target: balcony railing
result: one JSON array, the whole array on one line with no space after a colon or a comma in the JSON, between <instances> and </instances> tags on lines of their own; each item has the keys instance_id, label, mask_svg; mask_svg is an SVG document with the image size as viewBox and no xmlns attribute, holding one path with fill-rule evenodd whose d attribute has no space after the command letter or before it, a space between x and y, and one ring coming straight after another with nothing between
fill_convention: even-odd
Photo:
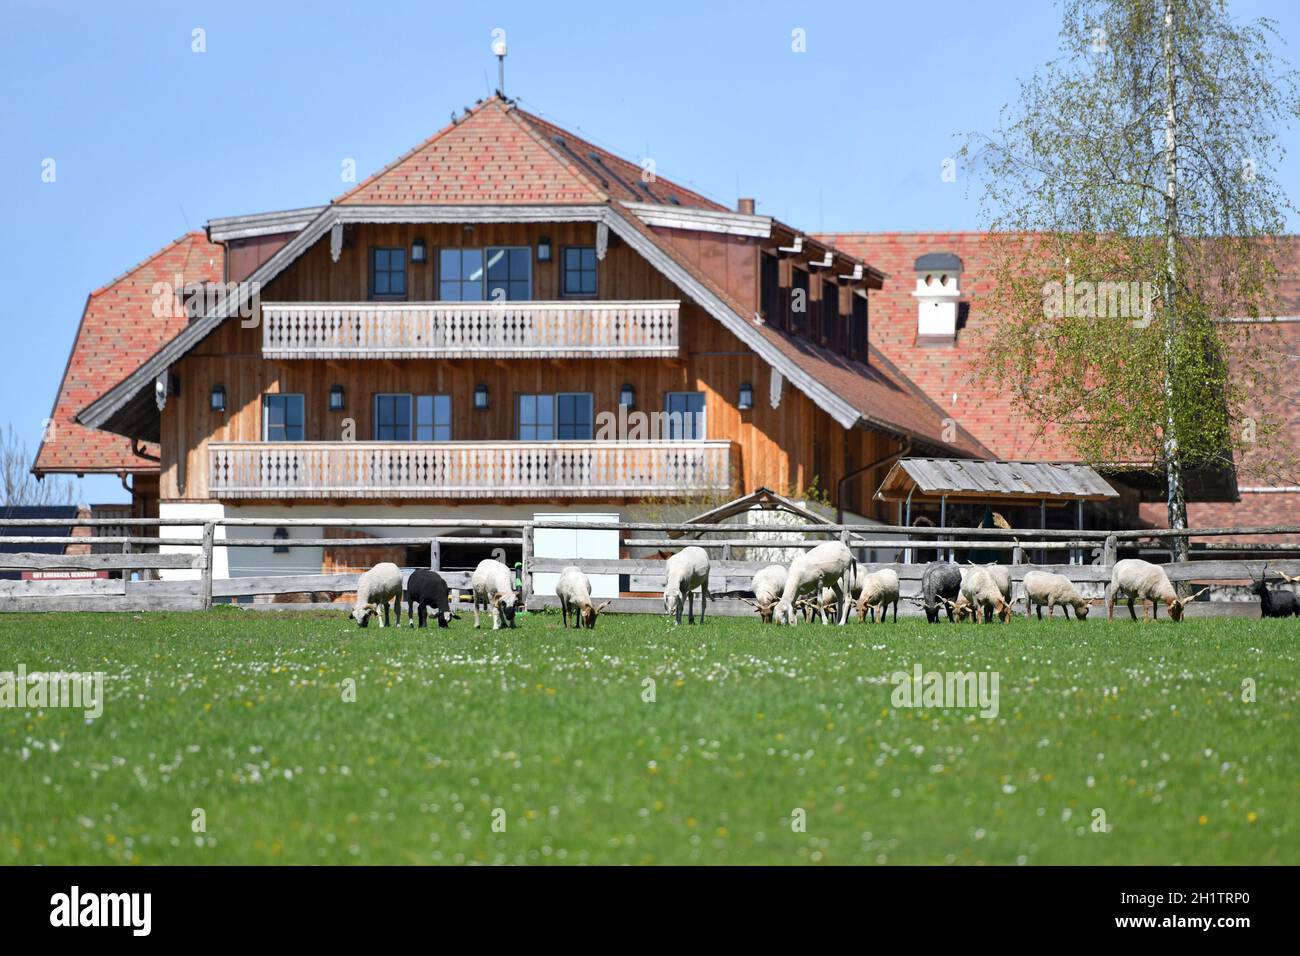
<instances>
[{"instance_id":1,"label":"balcony railing","mask_svg":"<svg viewBox=\"0 0 1300 956\"><path fill-rule=\"evenodd\" d=\"M621 358L677 356L679 336L679 301L590 301L508 302L370 303L262 303L263 355L267 359L542 358L585 357Z\"/></svg>"},{"instance_id":2,"label":"balcony railing","mask_svg":"<svg viewBox=\"0 0 1300 956\"><path fill-rule=\"evenodd\" d=\"M211 443L209 494L215 498L455 498L466 499L567 497L590 498L684 497L731 490L730 441L561 441L553 442L371 442Z\"/></svg>"}]
</instances>

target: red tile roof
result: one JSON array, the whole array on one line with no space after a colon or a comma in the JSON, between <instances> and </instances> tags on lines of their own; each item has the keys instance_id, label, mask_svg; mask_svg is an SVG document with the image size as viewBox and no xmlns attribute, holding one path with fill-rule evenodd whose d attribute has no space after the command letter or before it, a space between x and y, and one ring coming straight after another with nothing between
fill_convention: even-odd
<instances>
[{"instance_id":1,"label":"red tile roof","mask_svg":"<svg viewBox=\"0 0 1300 956\"><path fill-rule=\"evenodd\" d=\"M1014 410L1008 392L972 381L972 373L981 356L971 341L985 329L996 326L998 319L980 307L979 297L989 291L991 276L986 232L923 232L919 233L838 233L815 237L864 260L887 274L882 290L870 292L869 337L871 348L885 351L932 400L966 428L999 458L1010 460L1072 460L1077 458L1056 429L1043 429ZM914 262L921 254L950 251L962 259L961 300L970 304L964 323L952 345L938 345L917 340L918 306L912 295L915 288Z\"/></svg>"},{"instance_id":2,"label":"red tile roof","mask_svg":"<svg viewBox=\"0 0 1300 956\"><path fill-rule=\"evenodd\" d=\"M684 206L719 210L725 208L683 187L657 177L639 188L643 169L497 97L491 97L334 201L346 204L565 204L603 203L611 199L641 202L675 202Z\"/></svg>"},{"instance_id":3,"label":"red tile roof","mask_svg":"<svg viewBox=\"0 0 1300 956\"><path fill-rule=\"evenodd\" d=\"M74 422L75 414L126 377L185 326L186 318L172 314L154 316L155 282L173 283L179 273L183 283L222 280L224 247L208 242L203 232L195 231L183 236L89 295L52 412L53 426L39 448L33 470L37 474L99 472L156 473L159 464L133 454L129 440L107 432L86 428ZM158 456L157 446L146 446L147 454Z\"/></svg>"}]
</instances>

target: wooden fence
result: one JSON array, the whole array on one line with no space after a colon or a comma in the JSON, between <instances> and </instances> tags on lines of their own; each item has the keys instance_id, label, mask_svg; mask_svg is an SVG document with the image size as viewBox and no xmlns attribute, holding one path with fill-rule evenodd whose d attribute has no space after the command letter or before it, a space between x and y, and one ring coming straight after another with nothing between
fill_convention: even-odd
<instances>
[{"instance_id":1,"label":"wooden fence","mask_svg":"<svg viewBox=\"0 0 1300 956\"><path fill-rule=\"evenodd\" d=\"M474 519L227 518L211 520L114 517L109 519L2 519L0 571L108 572L118 577L0 580L0 612L79 610L107 611L204 610L216 603L250 597L353 592L358 573L309 574L299 573L214 577L214 553L218 548L348 547L428 547L430 566L438 567L442 545L470 545L489 550L507 545L520 547L522 594L531 609L555 605L555 598L533 594L533 575L579 564L587 573L618 574L627 580L621 591L642 596L615 599L612 611L660 612L665 575L661 553L695 543L710 552L711 613L752 614L739 597L748 594L753 573L771 562L750 560L747 549L787 549L787 554L831 540L845 540L860 554L883 550L904 556L902 561L862 562L866 569L890 566L898 572L904 597L917 595L925 563L908 559L923 552L957 556L971 548L1005 553L1015 582L1035 568L1065 574L1078 584L1085 596L1099 596L1119 555L1144 543L1162 543L1176 533L1158 529L1108 531L967 529L805 523L784 525ZM1199 560L1164 565L1173 582L1212 586L1214 602L1243 597L1243 584L1259 573L1261 562L1230 558L1233 548L1213 545L1215 539L1230 536L1300 535L1300 526L1195 529L1184 533L1200 541ZM533 541L538 528L617 531L621 558L602 560L536 557ZM218 537L217 529L283 527L379 529L401 533L357 538ZM1268 570L1300 576L1300 548L1282 545L1251 545L1251 551L1277 552ZM87 537L42 535L41 527L71 525L114 532ZM94 543L87 554L46 553L19 547L55 547ZM311 603L244 604L252 608L289 610L333 606ZM468 590L469 571L442 570L452 588ZM1063 560L1026 563L1033 553ZM481 531L476 537L455 533L468 525ZM173 579L153 580L158 572L168 572ZM773 534L805 536L773 540Z\"/></svg>"}]
</instances>

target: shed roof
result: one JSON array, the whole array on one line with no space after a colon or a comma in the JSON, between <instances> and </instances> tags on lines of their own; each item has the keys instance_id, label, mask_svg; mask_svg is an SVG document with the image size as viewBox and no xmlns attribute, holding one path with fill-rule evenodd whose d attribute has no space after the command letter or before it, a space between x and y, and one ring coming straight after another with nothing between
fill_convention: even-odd
<instances>
[{"instance_id":1,"label":"shed roof","mask_svg":"<svg viewBox=\"0 0 1300 956\"><path fill-rule=\"evenodd\" d=\"M1077 463L1059 462L1017 462L928 458L905 458L896 462L885 477L875 496L879 500L904 500L910 495L919 499L944 497L989 500L1053 501L1100 500L1118 497L1118 493L1091 467Z\"/></svg>"}]
</instances>

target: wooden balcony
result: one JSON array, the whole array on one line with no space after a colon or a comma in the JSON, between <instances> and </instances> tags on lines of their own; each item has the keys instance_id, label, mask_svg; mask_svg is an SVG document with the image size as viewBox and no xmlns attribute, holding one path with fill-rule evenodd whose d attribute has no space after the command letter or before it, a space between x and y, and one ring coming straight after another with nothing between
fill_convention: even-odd
<instances>
[{"instance_id":1,"label":"wooden balcony","mask_svg":"<svg viewBox=\"0 0 1300 956\"><path fill-rule=\"evenodd\" d=\"M262 303L263 358L272 359L558 358L571 357L618 358L677 356L679 338L679 301L582 301L510 302L364 303Z\"/></svg>"},{"instance_id":2,"label":"wooden balcony","mask_svg":"<svg viewBox=\"0 0 1300 956\"><path fill-rule=\"evenodd\" d=\"M731 490L731 446L729 441L559 441L555 442L243 442L210 444L209 494L216 499L407 498L499 499L688 497Z\"/></svg>"}]
</instances>

